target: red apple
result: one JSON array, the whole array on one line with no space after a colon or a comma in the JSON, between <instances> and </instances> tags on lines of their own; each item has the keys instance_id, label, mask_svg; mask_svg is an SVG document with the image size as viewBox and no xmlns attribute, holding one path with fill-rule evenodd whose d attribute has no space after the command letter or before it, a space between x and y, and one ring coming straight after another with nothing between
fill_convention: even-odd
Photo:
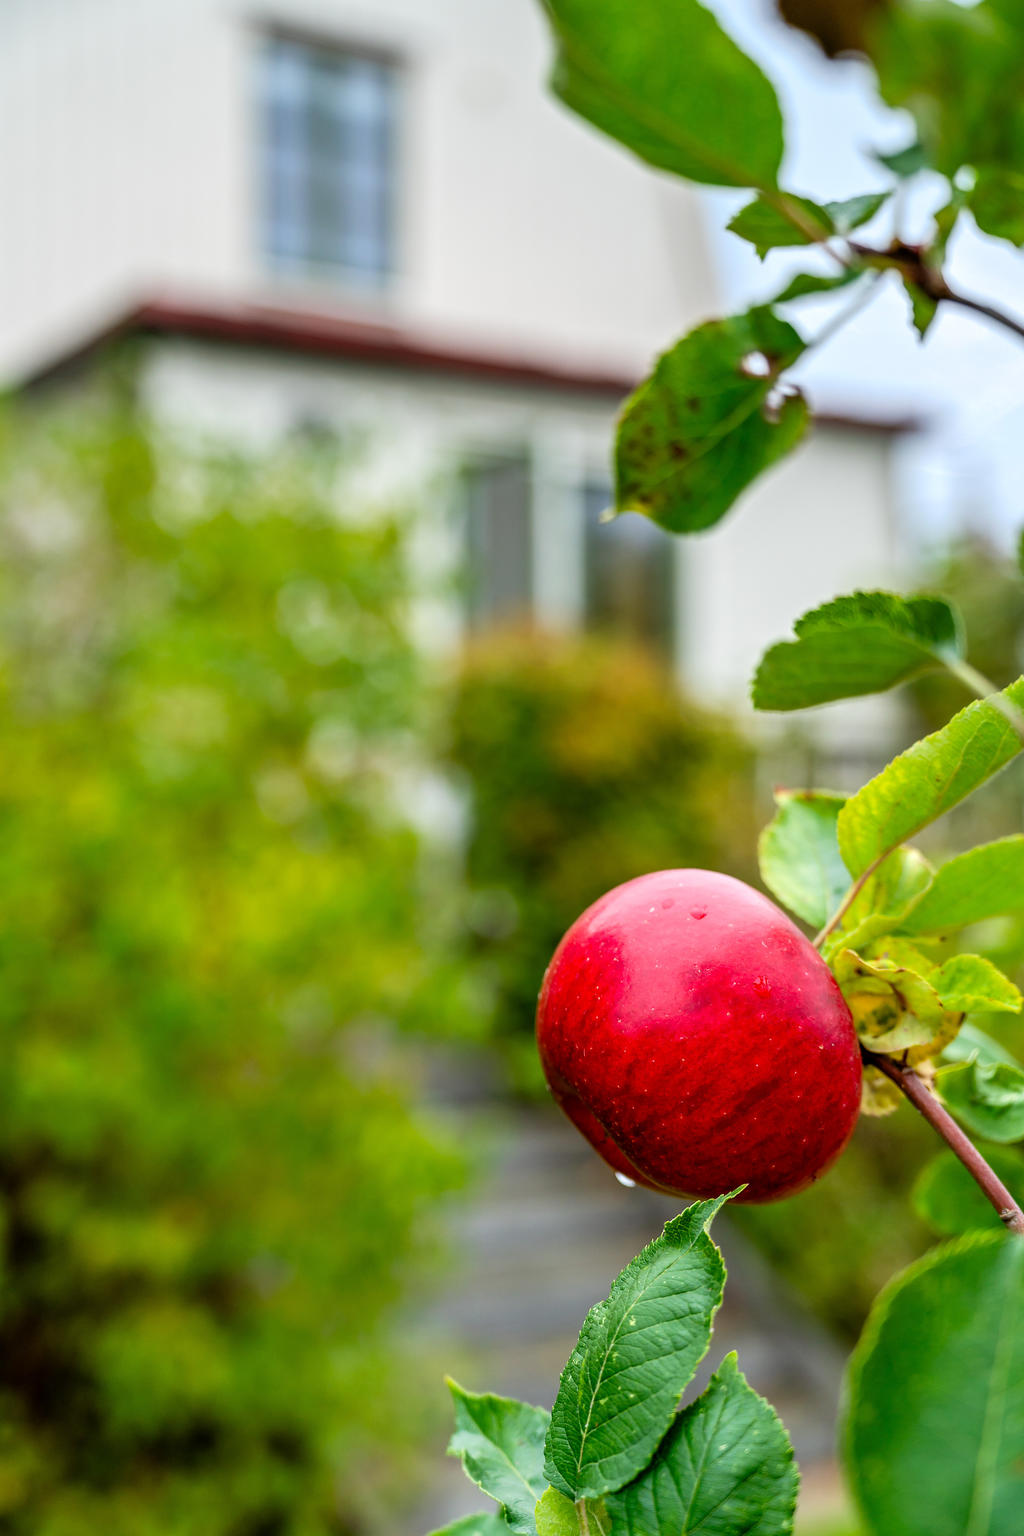
<instances>
[{"instance_id":1,"label":"red apple","mask_svg":"<svg viewBox=\"0 0 1024 1536\"><path fill-rule=\"evenodd\" d=\"M545 974L538 1007L537 1036L544 1072L560 1106L611 1167L630 1180L661 1191L707 1198L744 1184L743 1201L762 1202L792 1194L818 1178L837 1156L853 1131L860 1103L861 1062L851 1014L831 973L813 946L768 898L730 876L684 868L648 874L614 888L585 911L564 936Z\"/></svg>"}]
</instances>

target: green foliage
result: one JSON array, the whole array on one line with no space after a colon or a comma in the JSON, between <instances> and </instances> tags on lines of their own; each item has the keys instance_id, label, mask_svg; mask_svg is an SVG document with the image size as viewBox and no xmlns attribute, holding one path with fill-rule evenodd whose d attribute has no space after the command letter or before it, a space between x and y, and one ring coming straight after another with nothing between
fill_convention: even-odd
<instances>
[{"instance_id":1,"label":"green foliage","mask_svg":"<svg viewBox=\"0 0 1024 1536\"><path fill-rule=\"evenodd\" d=\"M774 410L768 400L782 371L798 360L805 342L789 324L763 306L728 320L706 322L660 357L651 376L626 403L618 427L615 456L615 510L643 512L669 531L693 533L716 524L751 480L794 447L806 428L809 411L801 394L788 393Z\"/></svg>"},{"instance_id":2,"label":"green foliage","mask_svg":"<svg viewBox=\"0 0 1024 1536\"><path fill-rule=\"evenodd\" d=\"M785 1536L792 1528L799 1477L787 1435L775 1412L745 1383L734 1353L727 1356L700 1398L681 1412L642 1477L606 1500L613 1531L628 1536L645 1536L654 1529L666 1536L684 1536L697 1530L709 1536Z\"/></svg>"},{"instance_id":3,"label":"green foliage","mask_svg":"<svg viewBox=\"0 0 1024 1536\"><path fill-rule=\"evenodd\" d=\"M1024 1242L994 1232L978 1234L937 1249L897 1279L879 1299L849 1368L843 1449L852 1487L870 1532L910 1536L1014 1536L1019 1529L1024 1474L1019 1459L1024 1434L1024 1402L1015 1386L1024 1377Z\"/></svg>"},{"instance_id":4,"label":"green foliage","mask_svg":"<svg viewBox=\"0 0 1024 1536\"><path fill-rule=\"evenodd\" d=\"M943 864L936 872L931 884L904 918L904 926L909 932L927 933L959 928L1024 907L1024 836L1019 834L977 847Z\"/></svg>"},{"instance_id":5,"label":"green foliage","mask_svg":"<svg viewBox=\"0 0 1024 1536\"><path fill-rule=\"evenodd\" d=\"M480 1395L467 1392L452 1380L448 1380L454 1403L456 1429L448 1448L450 1454L460 1456L467 1476L500 1504L506 1527L524 1536L535 1532L534 1507L548 1485L544 1472L544 1446L550 1420L548 1411L491 1394Z\"/></svg>"},{"instance_id":6,"label":"green foliage","mask_svg":"<svg viewBox=\"0 0 1024 1536\"><path fill-rule=\"evenodd\" d=\"M677 0L668 8L658 0L541 0L559 49L551 88L570 108L654 166L694 181L717 185L766 187L774 185L782 153L782 121L774 91L757 66L736 47L698 0Z\"/></svg>"},{"instance_id":7,"label":"green foliage","mask_svg":"<svg viewBox=\"0 0 1024 1536\"><path fill-rule=\"evenodd\" d=\"M695 1204L674 1220L620 1273L608 1297L589 1312L577 1345L563 1371L547 1437L545 1471L553 1486L572 1499L599 1497L623 1486L645 1468L672 1421L680 1397L708 1348L713 1317L721 1302L725 1273L721 1256L705 1230L727 1197Z\"/></svg>"},{"instance_id":8,"label":"green foliage","mask_svg":"<svg viewBox=\"0 0 1024 1536\"><path fill-rule=\"evenodd\" d=\"M849 269L836 274L829 275L801 273L796 275L787 282L785 286L772 301L773 305L778 305L796 300L804 297L833 292L858 280L862 275L855 270Z\"/></svg>"},{"instance_id":9,"label":"green foliage","mask_svg":"<svg viewBox=\"0 0 1024 1536\"><path fill-rule=\"evenodd\" d=\"M861 195L843 201L819 204L810 199L787 193L776 194L771 199L760 195L738 212L728 224L728 229L753 245L762 259L772 250L778 248L814 244L838 234L847 234L870 220L891 196L891 191L887 189L879 192Z\"/></svg>"},{"instance_id":10,"label":"green foliage","mask_svg":"<svg viewBox=\"0 0 1024 1536\"><path fill-rule=\"evenodd\" d=\"M778 790L775 796L778 809L771 823L762 831L758 847L761 878L770 891L801 919L816 928L822 928L839 905L849 887L851 880L839 853L836 822L846 797L825 792Z\"/></svg>"},{"instance_id":11,"label":"green foliage","mask_svg":"<svg viewBox=\"0 0 1024 1536\"><path fill-rule=\"evenodd\" d=\"M954 1152L946 1151L939 1154L923 1169L915 1183L912 1193L914 1207L920 1217L942 1236L955 1236L978 1230L1003 1229L999 1215ZM1024 1159L998 1146L979 1147L987 1163L1018 1200L1024 1199Z\"/></svg>"},{"instance_id":12,"label":"green foliage","mask_svg":"<svg viewBox=\"0 0 1024 1536\"><path fill-rule=\"evenodd\" d=\"M839 844L846 866L855 877L862 874L893 849L951 809L1011 761L1024 745L1016 729L992 703L980 700L965 707L943 728L911 746L849 800L838 817ZM1004 691L1001 698L1018 709L1024 704L1024 678Z\"/></svg>"},{"instance_id":13,"label":"green foliage","mask_svg":"<svg viewBox=\"0 0 1024 1536\"><path fill-rule=\"evenodd\" d=\"M1019 193L1024 155L1024 112L1019 93L1019 69L1024 37L1024 16L1016 4L991 0L970 8L943 0L891 6L874 35L872 52L877 67L880 93L889 104L906 108L913 114L928 163L951 180L968 167L971 175L963 197L981 231L1019 244L1024 240L1024 224Z\"/></svg>"},{"instance_id":14,"label":"green foliage","mask_svg":"<svg viewBox=\"0 0 1024 1536\"><path fill-rule=\"evenodd\" d=\"M1024 1070L1018 1064L988 1063L970 1059L939 1067L935 1081L936 1090L946 1105L971 1132L994 1142L1012 1142L1024 1139Z\"/></svg>"},{"instance_id":15,"label":"green foliage","mask_svg":"<svg viewBox=\"0 0 1024 1536\"><path fill-rule=\"evenodd\" d=\"M579 1536L580 1522L575 1504L553 1487L549 1487L538 1502L535 1513L537 1530L537 1536ZM594 1536L599 1536L599 1526L595 1526Z\"/></svg>"},{"instance_id":16,"label":"green foliage","mask_svg":"<svg viewBox=\"0 0 1024 1536\"><path fill-rule=\"evenodd\" d=\"M458 680L450 729L450 757L468 777L472 820L467 869L474 891L467 914L497 997L497 1027L515 1083L540 1086L533 1027L539 981L559 939L583 909L617 883L663 867L710 867L750 876L749 855L756 829L751 753L726 721L679 696L673 678L649 657L618 642L513 632L485 638L468 651Z\"/></svg>"},{"instance_id":17,"label":"green foliage","mask_svg":"<svg viewBox=\"0 0 1024 1536\"><path fill-rule=\"evenodd\" d=\"M501 1515L484 1512L463 1517L440 1530L433 1532L430 1536L506 1536L508 1527Z\"/></svg>"},{"instance_id":18,"label":"green foliage","mask_svg":"<svg viewBox=\"0 0 1024 1536\"><path fill-rule=\"evenodd\" d=\"M457 970L429 928L411 871L424 853L403 816L392 777L419 711L423 679L403 628L408 592L398 527L339 521L329 478L293 462L200 461L150 437L135 419L80 419L72 430L17 421L0 462L0 961L0 1212L2 1216L0 1523L11 1536L237 1536L344 1533L395 1483L421 1385L388 1343L387 1314L431 1252L426 1210L461 1177L461 1161L435 1127L412 1113L388 1038L399 1029L465 1027ZM375 1439L376 1475L363 1454Z\"/></svg>"},{"instance_id":19,"label":"green foliage","mask_svg":"<svg viewBox=\"0 0 1024 1536\"><path fill-rule=\"evenodd\" d=\"M928 243L911 246L899 230L878 250L848 236L879 209L887 192L838 206L778 190L782 123L771 87L698 6L546 0L560 48L557 87L569 105L652 164L693 180L752 187L758 193L730 226L764 256L777 247L824 243L843 271L834 278L798 273L779 296L787 304L890 269L906 287L913 324L923 339L944 302L999 314L953 292L941 271L948 243L965 210L984 233L1023 242L1024 114L1020 90L1024 13L1018 0L962 5L945 0L779 0L785 19L815 35L829 55L853 47L871 58L883 100L912 114L915 138L905 150L876 157L898 179L931 167L947 182ZM1020 934L1022 860L1018 834L934 866L907 841L962 803L1018 755L1024 741L1023 678L947 719L850 798L785 793L760 845L763 879L798 916L823 928L819 940L850 1004L863 1045L899 1057L904 1069L940 1058L936 1089L965 1124L997 1141L1024 1138L1024 1070L990 1046L976 1021L1022 1010L1019 990L986 955L950 953L948 937L964 927L1013 914ZM877 1308L854 1363L848 1400L847 1455L862 1510L875 1536L1010 1536L1020 1522L1024 1420L1016 1382L1024 1371L1021 1244L984 1232L942 1250L895 1282ZM807 408L782 380L809 344L765 308L703 325L666 352L624 410L616 447L616 510L640 510L672 531L690 534L715 525L750 484L802 436ZM957 612L943 600L856 593L803 617L793 640L769 651L754 683L758 708L800 708L881 690L937 672L986 694L985 678L966 662ZM551 1421L548 1470L567 1494L604 1491L609 1519L647 1536L688 1529L705 1493L691 1447L712 1444L704 1398L676 1417L653 1457L651 1429L622 1470L630 1485L578 1477L605 1381L585 1375L585 1349ZM789 1530L788 1510L766 1488L730 1521L731 1477L743 1471L730 1461L702 1530ZM922 1212L940 1225L976 1224L976 1199L942 1165L918 1190ZM888 1107L897 1069L866 1074L866 1107ZM574 1532L571 1506L552 1497L550 1530ZM724 1401L741 1380L727 1367L712 1385ZM713 1442L755 1456L752 1433ZM1019 673L1019 656L999 676Z\"/></svg>"},{"instance_id":20,"label":"green foliage","mask_svg":"<svg viewBox=\"0 0 1024 1536\"><path fill-rule=\"evenodd\" d=\"M871 56L882 100L912 113L917 131L910 146L875 158L897 180L931 167L947 179L947 199L935 213L933 237L923 245L908 245L900 232L876 249L851 238L892 196L891 187L839 201L818 200L778 189L785 130L773 85L697 1L541 0L558 48L552 87L567 106L654 167L697 183L754 188L758 195L728 225L762 255L792 245L825 245L850 277L893 269L907 290L913 324L923 339L942 303L959 301L940 272L947 244L962 211L969 209L981 230L1019 244L1024 242L1024 113L1019 88L1024 22L1015 0L983 0L972 7L947 0L863 0L841 6L833 0L779 0L785 18L818 38L829 55L852 47ZM617 507L645 511L674 531L692 533L716 523L752 481L799 441L806 424L806 408L797 394L778 396L768 422L758 413L763 399L736 401L737 356L730 351L730 328L752 323L749 315L702 325L662 357L625 416L616 459ZM805 348L788 341L778 347L757 342L753 349L767 356L769 387ZM784 290L787 303L841 281L801 276Z\"/></svg>"},{"instance_id":21,"label":"green foliage","mask_svg":"<svg viewBox=\"0 0 1024 1536\"><path fill-rule=\"evenodd\" d=\"M772 195L771 199L759 195L736 213L727 225L729 230L753 246L762 260L772 249L813 244L834 234L834 226L824 207L810 199L790 193ZM779 196L785 199L783 207L779 206Z\"/></svg>"},{"instance_id":22,"label":"green foliage","mask_svg":"<svg viewBox=\"0 0 1024 1536\"><path fill-rule=\"evenodd\" d=\"M706 1230L728 1196L694 1204L676 1218L618 1276L607 1299L591 1309L563 1375L547 1432L545 1470L553 1482L532 1505L527 1501L537 1485L538 1440L546 1414L502 1398L473 1397L453 1387L458 1422L453 1447L463 1453L468 1474L504 1505L509 1525L532 1536L603 1536L683 1536L699 1530L710 1536L791 1536L798 1477L789 1440L775 1414L747 1385L732 1354L723 1361L702 1396L680 1411L679 1398L707 1350L725 1276L721 1256ZM517 1511L509 1518L510 1496Z\"/></svg>"},{"instance_id":23,"label":"green foliage","mask_svg":"<svg viewBox=\"0 0 1024 1536\"><path fill-rule=\"evenodd\" d=\"M794 710L845 698L884 691L923 672L962 658L964 645L962 622L950 604L941 599L925 597L906 599L884 592L860 592L836 599L804 615L793 625L797 639L772 646L763 656L753 682L752 696L755 707L764 710Z\"/></svg>"},{"instance_id":24,"label":"green foliage","mask_svg":"<svg viewBox=\"0 0 1024 1536\"><path fill-rule=\"evenodd\" d=\"M1020 660L1024 654L1024 585L1016 566L982 540L968 536L959 541L928 571L928 588L946 593L962 616L969 643L969 659L978 673L1004 686L1021 672ZM912 682L908 691L923 729L934 729L945 723L962 704L961 684L951 674L935 671Z\"/></svg>"},{"instance_id":25,"label":"green foliage","mask_svg":"<svg viewBox=\"0 0 1024 1536\"><path fill-rule=\"evenodd\" d=\"M997 1041L983 1031L973 1019L968 1018L962 1026L956 1038L945 1047L941 1057L944 1062L976 1059L986 1064L1001 1062L1010 1065L1017 1065L1014 1057Z\"/></svg>"}]
</instances>

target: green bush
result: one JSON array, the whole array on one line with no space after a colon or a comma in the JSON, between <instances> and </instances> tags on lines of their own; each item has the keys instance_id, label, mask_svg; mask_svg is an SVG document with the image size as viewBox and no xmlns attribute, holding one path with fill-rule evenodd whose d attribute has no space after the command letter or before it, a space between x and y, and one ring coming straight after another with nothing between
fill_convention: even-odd
<instances>
[{"instance_id":1,"label":"green bush","mask_svg":"<svg viewBox=\"0 0 1024 1536\"><path fill-rule=\"evenodd\" d=\"M470 1017L461 972L426 923L416 875L425 853L401 813L393 783L420 723L421 677L403 628L408 589L398 525L341 522L330 506L331 475L291 462L204 461L156 443L131 419L60 429L9 420L0 461L0 1049L0 1526L13 1536L303 1536L367 1528L375 1495L392 1483L417 1396L405 1366L399 1387L386 1329L388 1313L435 1246L423 1213L460 1179L461 1163L438 1129L413 1113L388 1040L401 1029L462 1030Z\"/></svg>"},{"instance_id":2,"label":"green bush","mask_svg":"<svg viewBox=\"0 0 1024 1536\"><path fill-rule=\"evenodd\" d=\"M656 868L702 865L751 878L750 855L756 836L752 754L729 722L681 697L669 673L643 651L610 639L558 637L526 631L505 631L483 638L467 651L458 679L451 719L450 758L468 777L471 816L467 871L472 894L468 913L480 954L489 968L496 999L496 1027L516 1085L537 1088L542 1083L532 1035L537 993L545 967L560 936L585 907L615 884Z\"/></svg>"}]
</instances>

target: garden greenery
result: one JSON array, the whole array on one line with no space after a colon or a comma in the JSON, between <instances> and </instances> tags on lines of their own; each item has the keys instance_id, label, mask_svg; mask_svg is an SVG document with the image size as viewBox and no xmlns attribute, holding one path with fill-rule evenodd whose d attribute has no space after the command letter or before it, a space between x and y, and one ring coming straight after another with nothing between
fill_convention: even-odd
<instances>
[{"instance_id":1,"label":"garden greenery","mask_svg":"<svg viewBox=\"0 0 1024 1536\"><path fill-rule=\"evenodd\" d=\"M22 411L5 420L0 456L0 1061L0 1402L0 1526L12 1536L334 1536L384 1522L426 1399L387 1328L390 1310L434 1258L429 1212L462 1177L462 1157L439 1127L414 1110L388 1037L413 1029L462 1032L475 1017L456 962L433 936L414 873L424 856L387 776L421 714L421 672L404 630L409 592L399 525L341 520L319 470L282 454L251 464L178 451L123 414L37 424Z\"/></svg>"}]
</instances>

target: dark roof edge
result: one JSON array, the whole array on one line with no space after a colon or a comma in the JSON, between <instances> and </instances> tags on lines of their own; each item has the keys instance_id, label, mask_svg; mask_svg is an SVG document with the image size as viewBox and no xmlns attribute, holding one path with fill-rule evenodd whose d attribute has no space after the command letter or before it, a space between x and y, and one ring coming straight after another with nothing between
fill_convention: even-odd
<instances>
[{"instance_id":1,"label":"dark roof edge","mask_svg":"<svg viewBox=\"0 0 1024 1536\"><path fill-rule=\"evenodd\" d=\"M493 383L620 399L635 389L640 379L618 372L582 365L563 365L535 358L445 344L396 328L316 311L254 304L202 301L162 297L141 301L28 374L19 383L30 389L67 375L107 345L134 336L174 336L341 359L374 366L487 380ZM924 422L918 417L824 411L815 413L815 423L827 427L894 435L920 430Z\"/></svg>"}]
</instances>

